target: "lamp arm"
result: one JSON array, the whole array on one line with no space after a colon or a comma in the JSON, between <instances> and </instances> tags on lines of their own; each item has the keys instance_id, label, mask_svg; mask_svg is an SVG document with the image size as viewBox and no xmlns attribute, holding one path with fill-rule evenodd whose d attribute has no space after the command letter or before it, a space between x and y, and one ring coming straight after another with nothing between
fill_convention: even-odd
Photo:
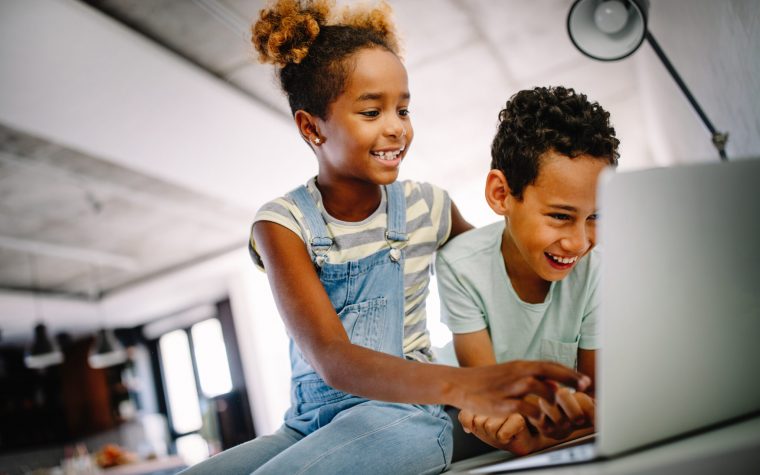
<instances>
[{"instance_id":1,"label":"lamp arm","mask_svg":"<svg viewBox=\"0 0 760 475\"><path fill-rule=\"evenodd\" d=\"M717 131L696 100L693 96L688 88L651 33L648 29L646 33L646 38L664 65L684 94L712 135L712 141L720 156L721 160L727 161L727 157L724 149L728 139L728 132L721 132Z\"/></svg>"}]
</instances>

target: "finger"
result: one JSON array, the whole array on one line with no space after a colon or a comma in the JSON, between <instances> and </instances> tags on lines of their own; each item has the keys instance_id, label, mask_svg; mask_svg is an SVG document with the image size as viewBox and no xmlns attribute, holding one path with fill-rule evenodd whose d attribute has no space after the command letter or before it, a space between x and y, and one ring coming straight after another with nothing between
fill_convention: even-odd
<instances>
[{"instance_id":1,"label":"finger","mask_svg":"<svg viewBox=\"0 0 760 475\"><path fill-rule=\"evenodd\" d=\"M491 438L496 439L498 432L502 426L508 419L508 417L489 417L483 426L486 434Z\"/></svg>"},{"instance_id":2,"label":"finger","mask_svg":"<svg viewBox=\"0 0 760 475\"><path fill-rule=\"evenodd\" d=\"M543 435L554 439L560 439L569 435L572 430L572 426L565 416L556 405L552 404L545 400L534 396L527 396L526 399L530 400L538 405L541 410L541 415L536 418L529 418L530 423Z\"/></svg>"},{"instance_id":3,"label":"finger","mask_svg":"<svg viewBox=\"0 0 760 475\"><path fill-rule=\"evenodd\" d=\"M474 413L466 410L460 410L458 417L463 429L466 433L470 433L472 431L473 423Z\"/></svg>"},{"instance_id":4,"label":"finger","mask_svg":"<svg viewBox=\"0 0 760 475\"><path fill-rule=\"evenodd\" d=\"M560 364L547 361L524 361L523 364L523 374L542 378L543 379L551 379L584 392L591 385L591 381L589 377Z\"/></svg>"},{"instance_id":5,"label":"finger","mask_svg":"<svg viewBox=\"0 0 760 475\"><path fill-rule=\"evenodd\" d=\"M584 393L575 393L574 397L579 406L583 412L588 421L595 425L595 402L593 398Z\"/></svg>"},{"instance_id":6,"label":"finger","mask_svg":"<svg viewBox=\"0 0 760 475\"><path fill-rule=\"evenodd\" d=\"M539 396L548 400L554 400L555 386L546 381L542 381L532 376L528 376L519 379L511 383L508 387L506 391L508 397L517 398L523 397L529 394L534 394Z\"/></svg>"},{"instance_id":7,"label":"finger","mask_svg":"<svg viewBox=\"0 0 760 475\"><path fill-rule=\"evenodd\" d=\"M485 433L485 427L484 429L485 424L488 419L488 417L484 415L475 415L473 419L473 423L472 430L475 431L482 433Z\"/></svg>"},{"instance_id":8,"label":"finger","mask_svg":"<svg viewBox=\"0 0 760 475\"><path fill-rule=\"evenodd\" d=\"M519 414L511 414L501 426L496 434L496 438L500 443L505 444L507 443L520 432L527 429L525 419Z\"/></svg>"},{"instance_id":9,"label":"finger","mask_svg":"<svg viewBox=\"0 0 760 475\"><path fill-rule=\"evenodd\" d=\"M557 392L556 401L559 407L573 424L577 426L583 426L587 421L584 413L574 395L575 391L567 388L562 388Z\"/></svg>"}]
</instances>

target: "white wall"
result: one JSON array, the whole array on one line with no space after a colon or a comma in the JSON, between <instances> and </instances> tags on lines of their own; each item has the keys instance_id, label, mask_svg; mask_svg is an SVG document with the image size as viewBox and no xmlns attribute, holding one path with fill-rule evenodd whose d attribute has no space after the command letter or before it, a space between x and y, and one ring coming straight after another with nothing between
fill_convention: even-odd
<instances>
[{"instance_id":1,"label":"white wall","mask_svg":"<svg viewBox=\"0 0 760 475\"><path fill-rule=\"evenodd\" d=\"M727 149L728 159L760 157L760 3L755 0L653 0L650 9L650 30L717 130L730 132ZM641 82L645 113L642 123L654 144L655 162L659 165L718 160L718 155L710 140L710 134L646 41L636 55L639 78Z\"/></svg>"}]
</instances>

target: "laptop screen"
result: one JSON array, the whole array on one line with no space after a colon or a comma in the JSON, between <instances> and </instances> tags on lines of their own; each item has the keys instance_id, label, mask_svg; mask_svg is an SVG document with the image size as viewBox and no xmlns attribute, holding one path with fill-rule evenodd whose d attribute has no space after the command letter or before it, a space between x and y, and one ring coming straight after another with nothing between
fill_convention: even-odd
<instances>
[{"instance_id":1,"label":"laptop screen","mask_svg":"<svg viewBox=\"0 0 760 475\"><path fill-rule=\"evenodd\" d=\"M600 205L599 242L602 252L603 270L601 286L602 345L598 365L598 448L601 455L612 455L760 410L760 380L756 366L760 359L760 213L760 159L725 163L692 165L632 172L607 172L600 182Z\"/></svg>"}]
</instances>

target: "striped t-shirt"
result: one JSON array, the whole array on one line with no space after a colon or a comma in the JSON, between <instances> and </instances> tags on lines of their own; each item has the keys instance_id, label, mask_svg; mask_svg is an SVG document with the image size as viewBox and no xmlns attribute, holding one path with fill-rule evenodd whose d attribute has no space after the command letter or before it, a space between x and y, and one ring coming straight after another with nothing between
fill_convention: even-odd
<instances>
[{"instance_id":1,"label":"striped t-shirt","mask_svg":"<svg viewBox=\"0 0 760 475\"><path fill-rule=\"evenodd\" d=\"M406 202L406 230L409 240L405 246L404 285L405 310L403 351L406 357L424 361L431 361L430 340L426 323L425 301L427 296L433 254L449 237L451 226L451 202L447 192L430 184L410 181L402 181ZM325 211L321 195L313 178L307 182L306 187L315 200L334 242L328 253L329 262L337 264L366 257L386 248L385 232L387 228L386 197L384 188L380 206L365 220L358 222L348 222L335 219ZM281 197L267 203L257 212L254 221L271 221L290 229L306 243L311 240L311 235L301 212L289 197ZM251 254L256 265L263 270L252 232L250 238Z\"/></svg>"}]
</instances>

